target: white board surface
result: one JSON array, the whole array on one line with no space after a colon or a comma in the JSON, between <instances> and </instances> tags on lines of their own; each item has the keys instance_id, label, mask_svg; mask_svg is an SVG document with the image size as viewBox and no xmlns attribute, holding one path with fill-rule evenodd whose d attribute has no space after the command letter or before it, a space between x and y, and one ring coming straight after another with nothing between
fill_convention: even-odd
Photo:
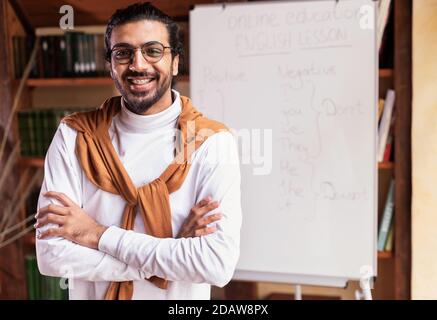
<instances>
[{"instance_id":1,"label":"white board surface","mask_svg":"<svg viewBox=\"0 0 437 320\"><path fill-rule=\"evenodd\" d=\"M344 286L347 280L357 280L366 275L376 276L377 184L376 141L377 61L374 21L375 3L369 0L343 0L337 1L288 1L196 6L190 13L190 91L194 104L208 117L222 121L234 130L240 139L241 151L243 225L241 237L241 253L234 279L322 285ZM247 148L247 139L252 142Z\"/></svg>"}]
</instances>

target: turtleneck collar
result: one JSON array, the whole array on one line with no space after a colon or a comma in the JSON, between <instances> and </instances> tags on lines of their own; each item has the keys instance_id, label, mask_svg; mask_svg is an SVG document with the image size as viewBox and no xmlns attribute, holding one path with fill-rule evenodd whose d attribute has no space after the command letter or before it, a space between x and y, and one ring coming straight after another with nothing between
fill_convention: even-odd
<instances>
[{"instance_id":1,"label":"turtleneck collar","mask_svg":"<svg viewBox=\"0 0 437 320\"><path fill-rule=\"evenodd\" d=\"M141 115L134 113L127 109L123 97L121 100L121 108L120 112L117 116L118 123L121 130L134 133L145 133L164 128L175 127L178 118L181 112L181 102L179 93L172 89L173 103L168 108L158 113L150 115Z\"/></svg>"}]
</instances>

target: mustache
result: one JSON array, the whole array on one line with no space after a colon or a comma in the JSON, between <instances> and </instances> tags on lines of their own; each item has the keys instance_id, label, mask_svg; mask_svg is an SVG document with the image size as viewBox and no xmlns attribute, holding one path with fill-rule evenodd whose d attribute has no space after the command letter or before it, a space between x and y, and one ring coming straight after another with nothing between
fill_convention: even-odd
<instances>
[{"instance_id":1,"label":"mustache","mask_svg":"<svg viewBox=\"0 0 437 320\"><path fill-rule=\"evenodd\" d=\"M129 71L131 72L127 72L124 76L125 80L128 77L150 77L159 78L159 73L151 72L143 72Z\"/></svg>"}]
</instances>

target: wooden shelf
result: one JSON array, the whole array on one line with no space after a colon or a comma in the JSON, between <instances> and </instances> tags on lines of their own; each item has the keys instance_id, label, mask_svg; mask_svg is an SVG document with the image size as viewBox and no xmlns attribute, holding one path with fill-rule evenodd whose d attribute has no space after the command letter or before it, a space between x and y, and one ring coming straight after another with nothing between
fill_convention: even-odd
<instances>
[{"instance_id":1,"label":"wooden shelf","mask_svg":"<svg viewBox=\"0 0 437 320\"><path fill-rule=\"evenodd\" d=\"M42 157L21 157L19 160L18 164L22 166L39 167L43 167L44 165L44 158Z\"/></svg>"},{"instance_id":2,"label":"wooden shelf","mask_svg":"<svg viewBox=\"0 0 437 320\"><path fill-rule=\"evenodd\" d=\"M28 246L35 246L36 241L35 240L35 233L34 231L30 231L30 232L23 236L24 244Z\"/></svg>"},{"instance_id":3,"label":"wooden shelf","mask_svg":"<svg viewBox=\"0 0 437 320\"><path fill-rule=\"evenodd\" d=\"M114 81L109 77L77 77L75 78L42 78L28 79L26 83L28 87L38 87L75 86L110 86L114 85ZM183 82L189 82L189 75L181 75L176 77L177 80Z\"/></svg>"},{"instance_id":4,"label":"wooden shelf","mask_svg":"<svg viewBox=\"0 0 437 320\"><path fill-rule=\"evenodd\" d=\"M26 84L30 87L42 87L63 86L102 86L113 85L113 80L109 77L86 77L80 78L48 78L28 79Z\"/></svg>"},{"instance_id":5,"label":"wooden shelf","mask_svg":"<svg viewBox=\"0 0 437 320\"><path fill-rule=\"evenodd\" d=\"M394 163L392 162L379 162L378 165L378 169L393 169L394 167Z\"/></svg>"},{"instance_id":6,"label":"wooden shelf","mask_svg":"<svg viewBox=\"0 0 437 320\"><path fill-rule=\"evenodd\" d=\"M185 82L189 82L189 75L180 75L176 77L177 81Z\"/></svg>"},{"instance_id":7,"label":"wooden shelf","mask_svg":"<svg viewBox=\"0 0 437 320\"><path fill-rule=\"evenodd\" d=\"M393 253L390 251L378 251L378 259L389 259L393 257Z\"/></svg>"},{"instance_id":8,"label":"wooden shelf","mask_svg":"<svg viewBox=\"0 0 437 320\"><path fill-rule=\"evenodd\" d=\"M379 69L379 77L384 78L389 78L393 77L393 69Z\"/></svg>"}]
</instances>

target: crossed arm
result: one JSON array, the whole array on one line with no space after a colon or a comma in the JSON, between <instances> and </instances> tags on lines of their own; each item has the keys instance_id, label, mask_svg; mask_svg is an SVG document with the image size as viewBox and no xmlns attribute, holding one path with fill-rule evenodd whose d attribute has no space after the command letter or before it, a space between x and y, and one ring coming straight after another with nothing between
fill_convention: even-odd
<instances>
[{"instance_id":1,"label":"crossed arm","mask_svg":"<svg viewBox=\"0 0 437 320\"><path fill-rule=\"evenodd\" d=\"M37 234L37 239L45 239L51 237L60 237L69 240L82 246L97 250L100 239L108 227L100 224L90 216L78 205L65 194L58 192L50 191L43 194L44 197L50 197L59 201L62 205L50 204L40 209L35 216L37 220L34 227L38 229L50 224L57 225ZM182 238L206 236L216 231L218 227L209 225L219 220L223 216L219 213L215 213L208 216L205 215L218 207L218 202L211 201L211 196L203 199L191 209L190 213L184 222L176 238Z\"/></svg>"},{"instance_id":2,"label":"crossed arm","mask_svg":"<svg viewBox=\"0 0 437 320\"><path fill-rule=\"evenodd\" d=\"M91 281L116 281L139 280L153 276L157 276L174 281L204 282L222 286L229 281L233 273L239 255L239 231L241 222L238 157L232 164L213 161L207 168L210 172L202 183L198 197L203 198L210 195L220 203L221 216L213 215L207 220L202 220L200 210L195 219L193 213L185 222L178 239L161 239L112 226L108 227L100 225L79 208L81 193L77 166L71 160L74 156L72 146L68 144L66 135L72 135L72 129L61 125L47 154L45 168L46 172L39 203L38 227L42 235L37 241L38 264L41 272L48 275L61 276ZM212 150L231 150L231 156L236 157L233 138L228 134L219 134L215 137L211 137ZM215 229L205 229L206 224L220 218ZM210 156L217 158L217 154L205 153L205 164ZM46 191L57 191L46 195L49 197L42 196ZM209 235L199 237L203 231ZM197 228L194 223L199 223Z\"/></svg>"}]
</instances>

